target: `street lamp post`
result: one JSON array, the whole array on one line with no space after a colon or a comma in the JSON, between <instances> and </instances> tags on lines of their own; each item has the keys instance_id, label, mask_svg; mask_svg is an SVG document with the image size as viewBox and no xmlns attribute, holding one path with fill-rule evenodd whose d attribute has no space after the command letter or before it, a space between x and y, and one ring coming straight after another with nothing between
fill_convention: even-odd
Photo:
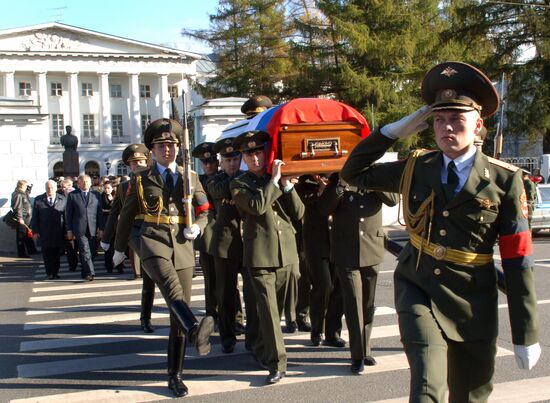
<instances>
[{"instance_id":1,"label":"street lamp post","mask_svg":"<svg viewBox=\"0 0 550 403\"><path fill-rule=\"evenodd\" d=\"M109 172L111 165L111 163L108 158L105 158L105 165L107 169L107 174L105 175L109 176Z\"/></svg>"}]
</instances>

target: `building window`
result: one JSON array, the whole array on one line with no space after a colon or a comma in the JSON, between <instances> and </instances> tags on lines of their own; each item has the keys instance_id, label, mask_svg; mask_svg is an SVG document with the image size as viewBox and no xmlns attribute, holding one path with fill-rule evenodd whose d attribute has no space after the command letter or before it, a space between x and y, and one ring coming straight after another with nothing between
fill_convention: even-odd
<instances>
[{"instance_id":1,"label":"building window","mask_svg":"<svg viewBox=\"0 0 550 403\"><path fill-rule=\"evenodd\" d=\"M112 136L115 137L122 137L123 135L123 124L122 115L113 115L111 116L112 124Z\"/></svg>"},{"instance_id":2,"label":"building window","mask_svg":"<svg viewBox=\"0 0 550 403\"><path fill-rule=\"evenodd\" d=\"M31 83L27 82L19 82L19 95L22 96L31 96Z\"/></svg>"},{"instance_id":3,"label":"building window","mask_svg":"<svg viewBox=\"0 0 550 403\"><path fill-rule=\"evenodd\" d=\"M177 98L179 96L178 91L178 87L176 86L168 86L168 91L171 98Z\"/></svg>"},{"instance_id":4,"label":"building window","mask_svg":"<svg viewBox=\"0 0 550 403\"><path fill-rule=\"evenodd\" d=\"M89 139L94 139L95 137L94 116L93 114L83 114L83 129L82 133L84 138Z\"/></svg>"},{"instance_id":5,"label":"building window","mask_svg":"<svg viewBox=\"0 0 550 403\"><path fill-rule=\"evenodd\" d=\"M54 144L59 144L60 140L60 138L64 133L64 121L63 114L52 114L51 117L52 126L51 135L51 143Z\"/></svg>"},{"instance_id":6,"label":"building window","mask_svg":"<svg viewBox=\"0 0 550 403\"><path fill-rule=\"evenodd\" d=\"M111 84L111 97L121 98L122 96L122 92L121 85L119 84Z\"/></svg>"},{"instance_id":7,"label":"building window","mask_svg":"<svg viewBox=\"0 0 550 403\"><path fill-rule=\"evenodd\" d=\"M93 92L92 83L83 83L81 84L82 88L82 96L93 96Z\"/></svg>"},{"instance_id":8,"label":"building window","mask_svg":"<svg viewBox=\"0 0 550 403\"><path fill-rule=\"evenodd\" d=\"M150 85L146 84L144 85L140 85L140 97L143 98L150 98L151 96L151 92Z\"/></svg>"},{"instance_id":9,"label":"building window","mask_svg":"<svg viewBox=\"0 0 550 403\"><path fill-rule=\"evenodd\" d=\"M128 167L123 163L125 162L120 161L119 163L118 161L116 168L116 172L117 176L123 176L128 174Z\"/></svg>"},{"instance_id":10,"label":"building window","mask_svg":"<svg viewBox=\"0 0 550 403\"><path fill-rule=\"evenodd\" d=\"M62 84L58 82L51 82L51 96L62 96Z\"/></svg>"},{"instance_id":11,"label":"building window","mask_svg":"<svg viewBox=\"0 0 550 403\"><path fill-rule=\"evenodd\" d=\"M151 115L147 115L143 114L141 116L141 124L142 134L144 133L147 127L151 122Z\"/></svg>"}]
</instances>

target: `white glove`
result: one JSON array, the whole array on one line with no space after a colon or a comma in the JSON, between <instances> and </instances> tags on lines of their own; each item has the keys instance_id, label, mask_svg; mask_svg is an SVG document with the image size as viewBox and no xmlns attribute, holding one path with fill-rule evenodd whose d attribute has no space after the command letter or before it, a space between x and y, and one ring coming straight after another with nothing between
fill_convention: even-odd
<instances>
[{"instance_id":1,"label":"white glove","mask_svg":"<svg viewBox=\"0 0 550 403\"><path fill-rule=\"evenodd\" d=\"M196 224L192 224L192 226L188 228L184 228L184 234L185 238L189 240L193 240L197 238L200 234L201 232L200 227Z\"/></svg>"},{"instance_id":2,"label":"white glove","mask_svg":"<svg viewBox=\"0 0 550 403\"><path fill-rule=\"evenodd\" d=\"M423 106L418 110L396 122L391 123L384 126L380 129L380 132L387 137L393 139L406 138L429 127L425 120L430 116L432 110L430 106Z\"/></svg>"},{"instance_id":3,"label":"white glove","mask_svg":"<svg viewBox=\"0 0 550 403\"><path fill-rule=\"evenodd\" d=\"M531 370L535 366L539 359L541 354L541 348L538 342L529 346L518 345L514 345L513 347L517 365L520 369L524 369Z\"/></svg>"},{"instance_id":4,"label":"white glove","mask_svg":"<svg viewBox=\"0 0 550 403\"><path fill-rule=\"evenodd\" d=\"M105 251L108 251L110 247L110 243L106 243L102 241L100 243L101 248Z\"/></svg>"},{"instance_id":5,"label":"white glove","mask_svg":"<svg viewBox=\"0 0 550 403\"><path fill-rule=\"evenodd\" d=\"M113 255L113 262L114 266L118 266L119 264L123 263L126 258L124 252L116 251L116 249Z\"/></svg>"}]
</instances>

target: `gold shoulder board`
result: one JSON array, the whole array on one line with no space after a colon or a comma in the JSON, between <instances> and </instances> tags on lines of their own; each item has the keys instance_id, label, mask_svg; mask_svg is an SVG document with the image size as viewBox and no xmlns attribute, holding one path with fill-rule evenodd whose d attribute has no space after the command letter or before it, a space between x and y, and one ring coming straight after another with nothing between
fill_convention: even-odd
<instances>
[{"instance_id":1,"label":"gold shoulder board","mask_svg":"<svg viewBox=\"0 0 550 403\"><path fill-rule=\"evenodd\" d=\"M496 159L492 157L488 157L489 162L493 164L503 168L510 171L514 172L518 170L520 168L516 166L500 160Z\"/></svg>"}]
</instances>

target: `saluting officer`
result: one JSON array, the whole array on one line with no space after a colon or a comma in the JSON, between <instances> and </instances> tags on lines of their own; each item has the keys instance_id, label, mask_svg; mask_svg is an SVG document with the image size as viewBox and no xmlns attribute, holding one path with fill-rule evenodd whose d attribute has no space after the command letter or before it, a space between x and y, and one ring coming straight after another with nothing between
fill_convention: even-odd
<instances>
[{"instance_id":1,"label":"saluting officer","mask_svg":"<svg viewBox=\"0 0 550 403\"><path fill-rule=\"evenodd\" d=\"M153 281L146 272L140 270L140 231L143 220L143 216L138 214L133 221L130 236L129 243L133 257L134 276L137 278L141 275L143 281L142 286L141 307L140 322L142 330L146 333L150 333L154 332L151 322L151 315L154 302L155 290L155 286ZM117 188L117 192L105 227L101 241L101 247L106 251L111 247L110 243L114 240L116 228L120 212L124 204L126 194L130 185L130 181L124 181ZM122 152L122 160L131 170L130 176L133 178L136 172L146 168L148 159L149 151L144 144L131 144Z\"/></svg>"},{"instance_id":2,"label":"saluting officer","mask_svg":"<svg viewBox=\"0 0 550 403\"><path fill-rule=\"evenodd\" d=\"M351 371L356 374L363 374L365 365L372 366L377 364L371 352L370 338L373 326L375 293L379 264L383 261L384 249L384 233L382 228L382 205L395 206L400 199L396 193L375 192L350 186L336 174L331 177L331 182L324 192L325 207L331 215L330 226L330 261L335 265L342 289L345 316L348 330L352 363Z\"/></svg>"},{"instance_id":3,"label":"saluting officer","mask_svg":"<svg viewBox=\"0 0 550 403\"><path fill-rule=\"evenodd\" d=\"M497 236L504 270L515 357L520 368L530 369L535 365L540 355L533 269L531 236L527 220L527 208L520 171L515 167L488 157L477 151L473 143L483 124L483 119L495 113L498 108L498 96L490 80L479 70L465 63L446 62L433 67L422 82L422 98L428 105L397 122L386 125L359 143L349 157L341 172L342 178L352 185L362 188L401 193L410 241L400 254L394 276L395 298L401 337L411 370L410 402L443 401L447 383L451 402L486 402L492 389L498 328L497 287L493 249ZM438 151L411 154L406 161L373 164L397 139L409 136L427 127L426 119L433 114L433 125Z\"/></svg>"},{"instance_id":4,"label":"saluting officer","mask_svg":"<svg viewBox=\"0 0 550 403\"><path fill-rule=\"evenodd\" d=\"M240 273L243 279L243 291L247 318L245 346L251 351L257 338L258 324L255 301L251 284L250 275L242 266L243 248L240 230L241 219L231 195L230 186L231 180L243 173L240 169L241 159L241 154L233 145L233 138L226 138L216 142L213 148L214 152L219 153L221 160L221 171L208 179L208 192L212 198L215 206L216 216L209 252L214 258L215 263L220 335L223 353L232 353L236 342L235 321L237 306L235 302L236 298L240 299L237 286L238 274Z\"/></svg>"},{"instance_id":5,"label":"saluting officer","mask_svg":"<svg viewBox=\"0 0 550 403\"><path fill-rule=\"evenodd\" d=\"M159 288L170 310L170 332L168 344L168 386L177 397L187 396L188 390L182 379L183 360L185 355L186 339L194 344L200 356L208 354L211 348L209 338L214 328L214 319L210 316L205 316L199 324L189 306L195 257L192 242L206 226L209 206L206 195L195 172L190 172L195 220L192 225L186 227L183 185L184 169L176 164L176 155L182 132L182 127L177 121L166 119L158 119L148 126L144 135L144 142L147 148L151 150L155 160L151 168L138 172L132 180L120 216L116 232L114 262L116 264L123 258L133 221L138 214L143 214L143 222L140 232L141 241L140 254L143 269L153 280Z\"/></svg>"},{"instance_id":6,"label":"saluting officer","mask_svg":"<svg viewBox=\"0 0 550 403\"><path fill-rule=\"evenodd\" d=\"M267 174L265 145L269 140L269 134L263 131L248 131L235 138L234 144L243 154L243 158L248 170L230 183L231 194L240 213L242 221L243 251L243 265L249 269L256 298L259 318L259 338L255 348L256 357L269 369L268 383L277 383L285 376L287 359L280 323L280 318L283 307L286 288L291 266L299 263L294 229L291 221L301 219L304 212L304 206L293 187L296 178L281 175L281 167L284 163L280 160L274 160L271 169L271 175Z\"/></svg>"},{"instance_id":7,"label":"saluting officer","mask_svg":"<svg viewBox=\"0 0 550 403\"><path fill-rule=\"evenodd\" d=\"M192 156L199 159L202 169L204 173L199 175L199 179L203 188L207 195L211 211L208 223L200 235L194 242L194 249L199 252L199 262L203 271L206 315L213 316L216 320L218 317L218 303L216 295L216 275L214 258L209 252L210 244L212 240L212 229L216 219L213 201L207 189L207 180L218 173L219 166L219 162L213 148L214 143L210 142L205 142L196 146L192 151Z\"/></svg>"}]
</instances>

